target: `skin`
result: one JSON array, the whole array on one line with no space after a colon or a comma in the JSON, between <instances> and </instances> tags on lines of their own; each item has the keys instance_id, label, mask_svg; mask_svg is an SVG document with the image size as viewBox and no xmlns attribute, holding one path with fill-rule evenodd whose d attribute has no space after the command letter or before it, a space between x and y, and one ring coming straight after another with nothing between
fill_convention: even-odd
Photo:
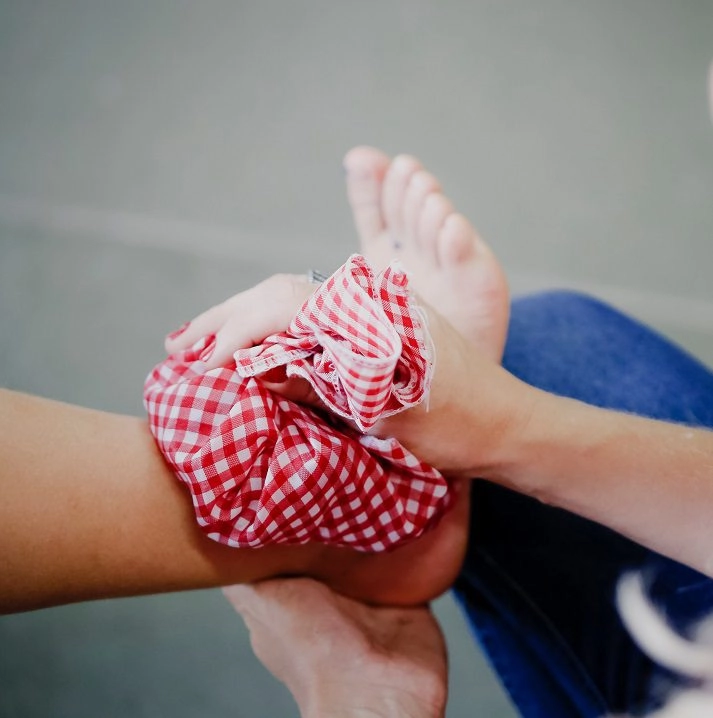
<instances>
[{"instance_id":1,"label":"skin","mask_svg":"<svg viewBox=\"0 0 713 718\"><path fill-rule=\"evenodd\" d=\"M234 586L224 590L226 597L242 617L250 631L251 642L256 655L272 673L288 687L296 701L304 718L366 718L371 716L407 718L426 718L444 715L447 691L447 660L444 640L437 623L427 607L399 608L371 607L338 595L322 584L309 579L267 580L254 586Z\"/></svg>"}]
</instances>

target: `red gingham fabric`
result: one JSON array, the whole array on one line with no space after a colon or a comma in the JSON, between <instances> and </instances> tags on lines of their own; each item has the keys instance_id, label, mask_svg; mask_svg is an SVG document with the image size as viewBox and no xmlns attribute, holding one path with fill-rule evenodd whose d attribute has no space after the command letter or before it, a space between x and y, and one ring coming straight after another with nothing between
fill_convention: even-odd
<instances>
[{"instance_id":1,"label":"red gingham fabric","mask_svg":"<svg viewBox=\"0 0 713 718\"><path fill-rule=\"evenodd\" d=\"M406 274L392 266L375 278L364 258L354 255L307 300L286 331L269 337L259 346L236 352L234 366L207 371L198 356L215 338L210 336L159 364L146 379L144 396L151 429L164 456L191 492L197 519L210 538L235 547L257 547L275 543L299 544L314 541L374 552L383 551L420 535L439 520L451 501L446 480L438 471L418 460L394 439L380 439L363 433L382 418L418 404L427 397L433 369L428 336L420 312L410 299ZM256 377L281 366L287 376L301 376L310 382L328 410L312 411L267 390Z\"/></svg>"}]
</instances>

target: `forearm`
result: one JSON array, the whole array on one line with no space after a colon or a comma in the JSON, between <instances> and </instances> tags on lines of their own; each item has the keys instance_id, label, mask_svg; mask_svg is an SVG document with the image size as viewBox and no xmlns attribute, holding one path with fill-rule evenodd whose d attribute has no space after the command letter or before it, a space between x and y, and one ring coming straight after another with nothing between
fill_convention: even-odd
<instances>
[{"instance_id":1,"label":"forearm","mask_svg":"<svg viewBox=\"0 0 713 718\"><path fill-rule=\"evenodd\" d=\"M493 478L501 483L534 496L544 502L576 513L607 526L654 550L687 564L709 575L713 575L713 432L651 420L589 406L582 403L532 390L534 395L529 416L504 451Z\"/></svg>"},{"instance_id":2,"label":"forearm","mask_svg":"<svg viewBox=\"0 0 713 718\"><path fill-rule=\"evenodd\" d=\"M143 420L104 413L0 390L0 492L0 613L80 600L214 586L254 580L284 573L306 573L318 547L272 547L255 550L238 550L217 544L204 535L195 522L189 496L163 461Z\"/></svg>"}]
</instances>

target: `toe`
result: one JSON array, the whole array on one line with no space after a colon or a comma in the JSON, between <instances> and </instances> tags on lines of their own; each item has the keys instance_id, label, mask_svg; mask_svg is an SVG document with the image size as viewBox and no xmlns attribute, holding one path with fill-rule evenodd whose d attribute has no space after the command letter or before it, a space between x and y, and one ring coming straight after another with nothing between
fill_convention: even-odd
<instances>
[{"instance_id":1,"label":"toe","mask_svg":"<svg viewBox=\"0 0 713 718\"><path fill-rule=\"evenodd\" d=\"M420 218L426 198L431 194L435 192L440 192L440 185L436 178L428 172L424 170L420 170L413 175L406 192L404 203L403 216L403 220L405 232L415 243L418 243L418 227Z\"/></svg>"},{"instance_id":2,"label":"toe","mask_svg":"<svg viewBox=\"0 0 713 718\"><path fill-rule=\"evenodd\" d=\"M421 170L421 164L414 158L408 155L399 155L392 162L386 175L384 182L382 197L382 211L388 230L392 235L393 240L398 241L402 240L403 226L403 216L404 202L407 189L414 174Z\"/></svg>"},{"instance_id":3,"label":"toe","mask_svg":"<svg viewBox=\"0 0 713 718\"><path fill-rule=\"evenodd\" d=\"M374 148L363 146L352 149L345 157L343 162L346 173L347 194L353 214L354 220L362 245L367 244L379 236L385 228L381 207L383 181L390 164L390 158L382 152Z\"/></svg>"},{"instance_id":4,"label":"toe","mask_svg":"<svg viewBox=\"0 0 713 718\"><path fill-rule=\"evenodd\" d=\"M442 228L447 219L453 212L453 206L442 194L433 192L424 201L418 224L417 235L421 250L433 263L440 264L438 249L438 240Z\"/></svg>"},{"instance_id":5,"label":"toe","mask_svg":"<svg viewBox=\"0 0 713 718\"><path fill-rule=\"evenodd\" d=\"M475 251L477 238L477 234L468 220L462 215L454 212L447 217L438 236L436 249L440 264L445 267L456 265L468 261Z\"/></svg>"},{"instance_id":6,"label":"toe","mask_svg":"<svg viewBox=\"0 0 713 718\"><path fill-rule=\"evenodd\" d=\"M348 171L355 170L372 170L376 168L381 168L385 171L388 167L391 161L388 155L376 148L364 145L352 148L344 157L343 164Z\"/></svg>"}]
</instances>

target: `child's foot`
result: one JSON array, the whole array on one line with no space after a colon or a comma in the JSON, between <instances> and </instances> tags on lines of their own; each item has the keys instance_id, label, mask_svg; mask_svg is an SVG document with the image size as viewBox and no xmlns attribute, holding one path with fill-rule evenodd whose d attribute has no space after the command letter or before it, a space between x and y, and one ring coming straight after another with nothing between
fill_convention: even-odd
<instances>
[{"instance_id":1,"label":"child's foot","mask_svg":"<svg viewBox=\"0 0 713 718\"><path fill-rule=\"evenodd\" d=\"M384 153L369 147L357 147L346 155L344 162L347 173L347 191L360 239L362 252L378 271L397 258L409 273L413 288L460 332L490 358L500 361L504 347L509 313L509 297L506 279L496 257L463 215L456 213L451 203L442 193L438 181L413 157L401 154L392 161Z\"/></svg>"},{"instance_id":2,"label":"child's foot","mask_svg":"<svg viewBox=\"0 0 713 718\"><path fill-rule=\"evenodd\" d=\"M367 147L359 147L348 153L344 161L347 172L347 190L361 244L361 251L378 271L398 258L409 272L413 288L468 340L476 343L485 355L500 362L507 329L509 306L507 283L497 260L466 219L455 212L451 204L442 194L438 183L413 157L401 156L392 161L380 151ZM407 546L388 554L335 557L319 565L329 569L325 577L337 589L366 600L390 603L412 603L427 600L447 589L457 577L467 546L470 486L470 480L460 480L455 505L436 528ZM426 421L448 422L448 414L435 410L425 415ZM415 409L417 431L424 414ZM343 573L335 572L335 566L343 566ZM438 447L447 454L448 446ZM337 550L326 548L327 555Z\"/></svg>"}]
</instances>

